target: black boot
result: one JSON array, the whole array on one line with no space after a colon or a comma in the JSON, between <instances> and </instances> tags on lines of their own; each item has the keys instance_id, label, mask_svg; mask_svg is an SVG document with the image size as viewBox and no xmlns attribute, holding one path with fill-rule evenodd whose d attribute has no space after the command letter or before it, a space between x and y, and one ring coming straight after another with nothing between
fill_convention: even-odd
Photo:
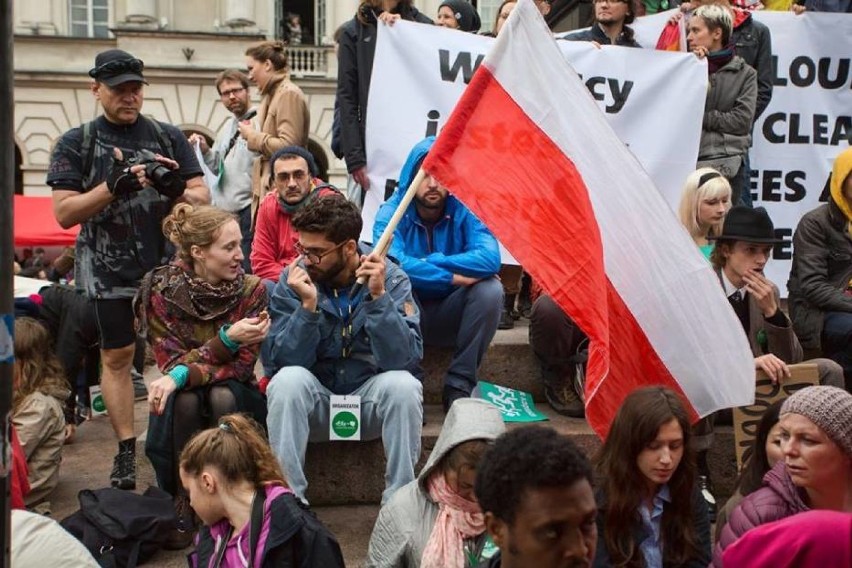
<instances>
[{"instance_id":1,"label":"black boot","mask_svg":"<svg viewBox=\"0 0 852 568\"><path fill-rule=\"evenodd\" d=\"M585 414L584 402L577 392L574 386L574 382L570 373L561 373L553 369L542 368L542 374L545 390L545 397L549 405L558 413L567 416L577 418L583 418Z\"/></svg>"},{"instance_id":2,"label":"black boot","mask_svg":"<svg viewBox=\"0 0 852 568\"><path fill-rule=\"evenodd\" d=\"M529 318L532 307L531 295L532 283L532 279L528 273L524 272L522 278L520 292L518 299L518 312L522 317Z\"/></svg>"},{"instance_id":3,"label":"black boot","mask_svg":"<svg viewBox=\"0 0 852 568\"><path fill-rule=\"evenodd\" d=\"M514 310L515 301L517 296L513 294L509 295L506 295L504 301L504 305L498 325L498 330L506 330L514 328L515 322L515 318L512 317Z\"/></svg>"},{"instance_id":4,"label":"black boot","mask_svg":"<svg viewBox=\"0 0 852 568\"><path fill-rule=\"evenodd\" d=\"M697 481L703 497L707 505L709 519L711 523L715 523L716 519L717 509L716 501L713 492L713 487L709 467L707 461L707 456L708 450L697 452L697 462L698 476Z\"/></svg>"}]
</instances>

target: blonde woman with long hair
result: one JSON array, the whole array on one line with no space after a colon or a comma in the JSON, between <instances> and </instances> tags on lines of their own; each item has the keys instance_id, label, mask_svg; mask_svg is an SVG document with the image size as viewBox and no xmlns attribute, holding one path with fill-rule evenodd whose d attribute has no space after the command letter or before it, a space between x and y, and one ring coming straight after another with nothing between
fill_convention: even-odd
<instances>
[{"instance_id":1,"label":"blonde woman with long hair","mask_svg":"<svg viewBox=\"0 0 852 568\"><path fill-rule=\"evenodd\" d=\"M707 237L718 236L721 232L724 218L731 206L731 186L727 179L713 168L705 167L696 170L688 176L682 192L678 213L681 222L685 227L704 256L708 259L713 249L713 244Z\"/></svg>"}]
</instances>

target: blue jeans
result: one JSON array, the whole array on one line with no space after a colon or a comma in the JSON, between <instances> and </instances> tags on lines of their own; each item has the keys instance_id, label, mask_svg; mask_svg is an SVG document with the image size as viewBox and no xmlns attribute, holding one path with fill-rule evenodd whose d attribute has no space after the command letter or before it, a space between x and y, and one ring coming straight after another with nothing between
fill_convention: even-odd
<instances>
[{"instance_id":1,"label":"blue jeans","mask_svg":"<svg viewBox=\"0 0 852 568\"><path fill-rule=\"evenodd\" d=\"M822 350L825 356L835 361L842 366L847 384L852 383L852 313L844 312L825 312L824 317L822 340Z\"/></svg>"},{"instance_id":2,"label":"blue jeans","mask_svg":"<svg viewBox=\"0 0 852 568\"><path fill-rule=\"evenodd\" d=\"M444 385L461 390L469 394L476 385L478 368L497 330L503 303L503 288L501 283L495 276L481 281L469 287L459 287L445 298L436 300L420 300L421 314L421 328L424 344L443 347L456 347L446 375Z\"/></svg>"},{"instance_id":3,"label":"blue jeans","mask_svg":"<svg viewBox=\"0 0 852 568\"><path fill-rule=\"evenodd\" d=\"M414 480L414 467L420 455L423 408L422 407L422 384L407 371L388 371L372 377L352 393L361 397L361 440L382 439L387 460L386 473L386 487L382 496L382 504L386 503L396 490ZM308 484L304 472L305 456L308 442L329 441L329 409L331 392L307 369L297 366L280 368L267 388L268 415L267 422L271 446L281 465L291 489L303 502Z\"/></svg>"}]
</instances>

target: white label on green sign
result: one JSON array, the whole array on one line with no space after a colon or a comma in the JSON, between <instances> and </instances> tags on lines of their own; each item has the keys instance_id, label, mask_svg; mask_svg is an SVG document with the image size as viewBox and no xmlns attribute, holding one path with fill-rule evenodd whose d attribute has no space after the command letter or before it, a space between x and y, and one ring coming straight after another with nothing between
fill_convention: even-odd
<instances>
[{"instance_id":1,"label":"white label on green sign","mask_svg":"<svg viewBox=\"0 0 852 568\"><path fill-rule=\"evenodd\" d=\"M329 440L359 441L361 438L361 400L360 396L352 395L330 395L330 409Z\"/></svg>"},{"instance_id":2,"label":"white label on green sign","mask_svg":"<svg viewBox=\"0 0 852 568\"><path fill-rule=\"evenodd\" d=\"M98 385L90 386L90 402L92 414L94 416L107 414L107 410L100 386Z\"/></svg>"}]
</instances>

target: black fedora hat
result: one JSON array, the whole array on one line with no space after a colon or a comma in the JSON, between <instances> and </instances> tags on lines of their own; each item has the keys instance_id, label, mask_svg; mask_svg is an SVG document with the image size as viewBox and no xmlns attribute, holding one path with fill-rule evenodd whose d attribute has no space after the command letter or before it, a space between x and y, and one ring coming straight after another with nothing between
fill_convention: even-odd
<instances>
[{"instance_id":1,"label":"black fedora hat","mask_svg":"<svg viewBox=\"0 0 852 568\"><path fill-rule=\"evenodd\" d=\"M723 240L740 241L763 244L777 244L784 243L784 240L775 236L773 223L766 211L763 207L752 208L740 205L731 208L725 217L721 235L707 237L711 240Z\"/></svg>"}]
</instances>

